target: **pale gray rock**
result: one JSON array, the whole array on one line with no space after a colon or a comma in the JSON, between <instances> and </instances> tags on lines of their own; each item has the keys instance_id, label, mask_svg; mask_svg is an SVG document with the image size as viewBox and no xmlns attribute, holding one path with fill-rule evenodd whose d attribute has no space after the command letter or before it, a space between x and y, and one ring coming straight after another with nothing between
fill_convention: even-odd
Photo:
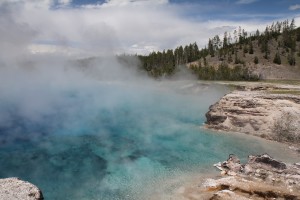
<instances>
[{"instance_id":1,"label":"pale gray rock","mask_svg":"<svg viewBox=\"0 0 300 200\"><path fill-rule=\"evenodd\" d=\"M253 167L252 169L251 165L246 164L243 169L243 172L247 175L251 174L252 172L253 174Z\"/></svg>"},{"instance_id":2,"label":"pale gray rock","mask_svg":"<svg viewBox=\"0 0 300 200\"><path fill-rule=\"evenodd\" d=\"M229 200L242 199L277 199L300 200L300 166L297 164L288 164L273 158L267 154L258 155L256 156L250 155L248 158L248 162L244 164L240 163L240 161L236 156L231 154L228 159L221 164L220 163L213 165L221 170L221 174L228 175L219 179L209 179L203 183L204 190L213 193L209 199L212 200L227 199Z\"/></svg>"},{"instance_id":3,"label":"pale gray rock","mask_svg":"<svg viewBox=\"0 0 300 200\"><path fill-rule=\"evenodd\" d=\"M34 185L28 182L21 180L17 178L6 178L4 179L0 179L0 199L3 200L43 200L43 196L41 190Z\"/></svg>"},{"instance_id":4,"label":"pale gray rock","mask_svg":"<svg viewBox=\"0 0 300 200\"><path fill-rule=\"evenodd\" d=\"M236 193L232 191L228 190L222 190L214 194L214 196L209 200L249 200L249 198L247 198Z\"/></svg>"},{"instance_id":5,"label":"pale gray rock","mask_svg":"<svg viewBox=\"0 0 300 200\"><path fill-rule=\"evenodd\" d=\"M229 169L229 171L233 172L235 172L231 174L233 174L237 173L241 171L241 167L242 167L240 163L240 161L238 157L232 154L230 155L229 156L228 160L222 163L222 167Z\"/></svg>"},{"instance_id":6,"label":"pale gray rock","mask_svg":"<svg viewBox=\"0 0 300 200\"><path fill-rule=\"evenodd\" d=\"M300 95L282 94L274 94L270 91L281 88L272 88L268 86L252 87L248 86L242 90L235 90L221 98L218 102L211 106L206 114L207 119L206 124L207 128L225 131L238 132L245 133L269 139L285 141L286 138L279 138L277 132L283 135L288 133L291 136L295 137L296 144L300 139ZM300 91L300 88L293 88L293 90Z\"/></svg>"}]
</instances>

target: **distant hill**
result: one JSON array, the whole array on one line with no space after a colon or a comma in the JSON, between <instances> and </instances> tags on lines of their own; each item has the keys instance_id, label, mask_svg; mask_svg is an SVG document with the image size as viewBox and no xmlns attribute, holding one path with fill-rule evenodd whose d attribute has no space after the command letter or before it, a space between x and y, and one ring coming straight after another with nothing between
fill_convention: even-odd
<instances>
[{"instance_id":1,"label":"distant hill","mask_svg":"<svg viewBox=\"0 0 300 200\"><path fill-rule=\"evenodd\" d=\"M248 80L271 79L300 79L300 27L296 29L294 20L273 23L272 25L266 27L265 31L261 33L257 30L255 34L249 34L239 26L239 29L234 31L233 36L229 33L225 32L222 39L217 35L209 39L207 47L200 49L196 43L178 47L174 50L169 49L162 52L153 52L146 56L139 56L142 63L142 67L147 71L149 75L156 77L167 76L171 76L177 73L182 65L186 66L201 79L206 80Z\"/></svg>"}]
</instances>

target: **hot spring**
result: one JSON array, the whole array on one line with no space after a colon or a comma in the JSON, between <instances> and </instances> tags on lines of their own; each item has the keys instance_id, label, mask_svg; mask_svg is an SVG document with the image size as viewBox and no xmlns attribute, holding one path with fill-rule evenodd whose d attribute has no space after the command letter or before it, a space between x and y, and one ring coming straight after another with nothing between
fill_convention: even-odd
<instances>
[{"instance_id":1,"label":"hot spring","mask_svg":"<svg viewBox=\"0 0 300 200\"><path fill-rule=\"evenodd\" d=\"M44 81L38 82L25 79L21 85L7 84L11 87L7 91L7 86L1 86L0 111L0 178L17 177L37 185L43 192L45 199L53 200L70 199L74 200L95 199L109 200L116 199L151 199L151 194L156 193L166 194L179 185L176 181L173 185L163 185L167 180L193 173L198 174L215 173L212 164L226 159L231 152L241 157L245 157L249 154L257 154L266 152L281 159L288 159L281 145L244 135L238 135L209 132L201 127L205 120L205 113L210 105L215 102L229 90L222 86L189 81L176 81L149 83L141 81L138 83L111 81L76 82L76 79L69 80L72 84L66 83L62 84Z\"/></svg>"}]
</instances>

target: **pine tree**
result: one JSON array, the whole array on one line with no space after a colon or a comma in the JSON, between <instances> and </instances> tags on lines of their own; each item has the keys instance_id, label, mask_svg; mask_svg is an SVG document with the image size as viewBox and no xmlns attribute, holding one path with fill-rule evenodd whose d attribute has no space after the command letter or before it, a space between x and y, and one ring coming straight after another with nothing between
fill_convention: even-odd
<instances>
[{"instance_id":1,"label":"pine tree","mask_svg":"<svg viewBox=\"0 0 300 200\"><path fill-rule=\"evenodd\" d=\"M239 59L237 54L237 50L235 50L235 62L234 60L235 64L239 64Z\"/></svg>"},{"instance_id":2,"label":"pine tree","mask_svg":"<svg viewBox=\"0 0 300 200\"><path fill-rule=\"evenodd\" d=\"M295 25L295 19L292 19L290 26L290 31L293 31L294 30L296 26Z\"/></svg>"},{"instance_id":3,"label":"pine tree","mask_svg":"<svg viewBox=\"0 0 300 200\"><path fill-rule=\"evenodd\" d=\"M228 53L228 63L229 63L233 62L232 55L231 53Z\"/></svg>"},{"instance_id":4,"label":"pine tree","mask_svg":"<svg viewBox=\"0 0 300 200\"><path fill-rule=\"evenodd\" d=\"M249 54L253 54L254 53L252 41L250 41L250 47L249 45L250 50L249 48Z\"/></svg>"},{"instance_id":5,"label":"pine tree","mask_svg":"<svg viewBox=\"0 0 300 200\"><path fill-rule=\"evenodd\" d=\"M257 64L259 63L258 57L256 55L254 58L254 63Z\"/></svg>"},{"instance_id":6,"label":"pine tree","mask_svg":"<svg viewBox=\"0 0 300 200\"><path fill-rule=\"evenodd\" d=\"M205 67L209 66L208 65L206 58L207 57L203 57L203 62Z\"/></svg>"},{"instance_id":7,"label":"pine tree","mask_svg":"<svg viewBox=\"0 0 300 200\"><path fill-rule=\"evenodd\" d=\"M257 30L255 36L258 37L260 36L260 33L258 29Z\"/></svg>"},{"instance_id":8,"label":"pine tree","mask_svg":"<svg viewBox=\"0 0 300 200\"><path fill-rule=\"evenodd\" d=\"M299 43L300 39L300 26L298 29L297 27L296 34L296 41L298 41Z\"/></svg>"},{"instance_id":9,"label":"pine tree","mask_svg":"<svg viewBox=\"0 0 300 200\"><path fill-rule=\"evenodd\" d=\"M211 39L210 38L208 43L208 47L209 55L210 53L211 57L214 57L214 53L215 53L214 51L214 47L213 43Z\"/></svg>"},{"instance_id":10,"label":"pine tree","mask_svg":"<svg viewBox=\"0 0 300 200\"><path fill-rule=\"evenodd\" d=\"M227 34L228 36L227 32L224 33L223 44L223 48L227 48L228 44L228 38Z\"/></svg>"},{"instance_id":11,"label":"pine tree","mask_svg":"<svg viewBox=\"0 0 300 200\"><path fill-rule=\"evenodd\" d=\"M248 49L247 45L244 45L243 50L244 55L245 54L248 53ZM245 55L244 56L245 58Z\"/></svg>"},{"instance_id":12,"label":"pine tree","mask_svg":"<svg viewBox=\"0 0 300 200\"><path fill-rule=\"evenodd\" d=\"M290 51L292 52L288 55L288 62L291 66L295 66L296 65L296 61L295 57L294 52Z\"/></svg>"},{"instance_id":13,"label":"pine tree","mask_svg":"<svg viewBox=\"0 0 300 200\"><path fill-rule=\"evenodd\" d=\"M281 65L281 60L280 56L278 52L276 52L273 62L273 63Z\"/></svg>"},{"instance_id":14,"label":"pine tree","mask_svg":"<svg viewBox=\"0 0 300 200\"><path fill-rule=\"evenodd\" d=\"M261 51L265 53L264 57L265 59L269 59L270 49L269 51L268 41L266 41L268 40L264 41L262 45L262 50L264 51Z\"/></svg>"}]
</instances>

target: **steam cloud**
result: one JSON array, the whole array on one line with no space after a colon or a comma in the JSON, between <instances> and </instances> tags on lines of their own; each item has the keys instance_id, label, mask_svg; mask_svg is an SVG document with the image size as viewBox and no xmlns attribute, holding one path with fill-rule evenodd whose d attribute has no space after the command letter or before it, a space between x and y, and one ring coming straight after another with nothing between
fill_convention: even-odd
<instances>
[{"instance_id":1,"label":"steam cloud","mask_svg":"<svg viewBox=\"0 0 300 200\"><path fill-rule=\"evenodd\" d=\"M1 150L1 161L6 160L1 167L0 176L18 176L37 182L49 198L65 194L68 189L75 198L82 199L88 195L87 187L94 186L94 192L113 191L120 189L134 175L133 183L145 177L150 177L165 169L160 162L165 162L156 153L158 148L166 151L174 145L159 147L157 139L184 132L184 128L191 126L197 127L201 120L199 114L203 109L197 106L201 98L205 108L220 96L219 91L209 90L209 86L199 87L198 83L182 82L155 82L136 69L140 62L134 58L121 62L115 55L119 50L119 46L116 31L110 26L103 22L90 23L89 15L82 14L80 10L46 10L40 4L37 10L32 4L17 1L13 3L0 3L0 147L4 149L16 145L17 153ZM68 173L77 177L76 183L71 182ZM169 159L171 160L178 157L174 151ZM154 155L153 160L144 156L148 153ZM147 175L141 175L148 165ZM57 182L67 184L57 188ZM41 44L48 43L44 52ZM115 165L120 162L124 162L126 166ZM182 141L190 142L188 138L183 137ZM49 46L53 46L53 52L49 51ZM94 178L86 175L97 174ZM57 19L67 22L57 23ZM148 149L146 153L139 148ZM202 98L204 94L211 98ZM34 12L30 16L27 11ZM44 38L50 38L45 43ZM140 144L134 144L136 139Z\"/></svg>"},{"instance_id":2,"label":"steam cloud","mask_svg":"<svg viewBox=\"0 0 300 200\"><path fill-rule=\"evenodd\" d=\"M4 148L10 144L36 141L36 149L27 151L27 147L12 156L4 150L0 157L12 159L2 165L7 170L1 170L0 176L15 176L12 166L24 165L18 169L20 174L39 181L40 185L53 189L45 191L54 196L58 190L65 196L65 188L55 188L57 180L52 177L48 180L42 177L48 175L43 171L53 172L51 167L71 168L81 182L75 195L73 183L65 186L79 199L88 193L86 189L92 185L98 190L106 184L109 189L117 188L133 176L135 184L144 177L154 177L158 170L166 170L161 163L165 162L170 165L173 160L182 164L188 160L179 160L178 152L197 158L199 145L183 134L187 130L192 126L194 131L204 120L200 113L204 113L211 104L227 91L222 88L216 89L209 86L187 81L177 82L160 81L156 82L150 79L138 69L139 61L133 57L124 61L114 55L126 50L129 45L135 51L141 48L141 54L153 50L167 48L196 41L202 33L205 43L210 33L205 33L202 27L193 22L186 22L175 14L179 8L167 6L165 0L157 0L158 4L153 6L149 2L137 4L139 10L124 3L125 8L111 6L115 1L101 8L49 9L50 0L0 1L0 147ZM116 173L106 174L106 179L99 185L100 181L86 176L86 171L97 171L97 165ZM128 179L122 179L112 164L126 161L134 160L123 169L130 175ZM77 165L77 160L86 159L87 155L94 155L91 166ZM164 146L159 143L173 133L180 142L170 139ZM63 184L69 178L66 173L56 170ZM87 136L83 139L79 137L64 140L64 135ZM163 160L156 152L169 151ZM216 22L210 27L213 31L222 22ZM46 139L54 134L60 139L51 138L52 144ZM124 134L117 141L116 132ZM183 144L194 144L188 150ZM150 41L165 41L161 45ZM128 144L135 143L132 148L128 150ZM100 136L99 141L94 139L93 135ZM173 26L183 25L174 31ZM191 38L184 37L188 31ZM70 1L59 1L66 5ZM78 148L72 148L78 144L83 145ZM86 149L85 140L90 142ZM145 154L150 155L154 158L146 158ZM147 42L142 38L151 38ZM188 154L189 150L197 153ZM146 24L144 16L149 19ZM101 145L105 146L100 153ZM118 155L110 155L111 151ZM149 175L145 174L145 166ZM48 181L53 183L50 188ZM132 20L135 25L129 25ZM92 149L96 144L98 149ZM144 154L143 149L149 151ZM166 19L164 22L157 19ZM115 185L118 181L123 183ZM126 134L133 138L128 138ZM220 32L224 31L221 27Z\"/></svg>"}]
</instances>

